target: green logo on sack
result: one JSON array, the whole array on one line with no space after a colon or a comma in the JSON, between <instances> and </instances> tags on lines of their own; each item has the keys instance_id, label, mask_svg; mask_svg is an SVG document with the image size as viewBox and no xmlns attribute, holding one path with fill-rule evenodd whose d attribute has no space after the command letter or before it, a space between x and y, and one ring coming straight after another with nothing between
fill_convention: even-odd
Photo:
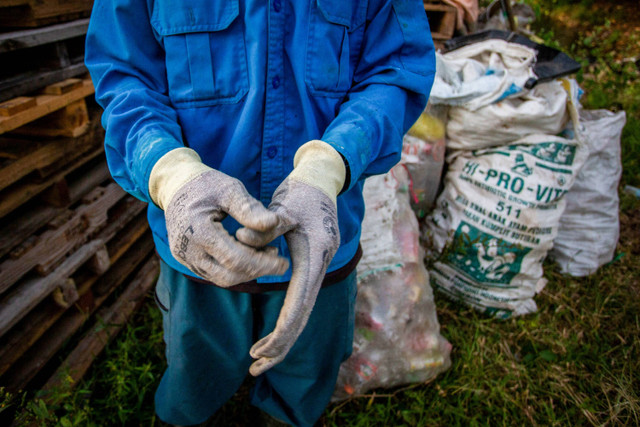
<instances>
[{"instance_id":1,"label":"green logo on sack","mask_svg":"<svg viewBox=\"0 0 640 427\"><path fill-rule=\"evenodd\" d=\"M545 142L528 146L524 145L517 147L522 151L527 152L539 159L550 162L555 164L568 166L573 164L577 148L576 145L570 144L566 144L559 142Z\"/></svg>"},{"instance_id":2,"label":"green logo on sack","mask_svg":"<svg viewBox=\"0 0 640 427\"><path fill-rule=\"evenodd\" d=\"M495 285L507 285L520 272L522 260L531 249L520 245L507 242L495 236L485 233L468 223L461 221L455 233L450 252L448 253L447 260L450 264L478 282Z\"/></svg>"}]
</instances>

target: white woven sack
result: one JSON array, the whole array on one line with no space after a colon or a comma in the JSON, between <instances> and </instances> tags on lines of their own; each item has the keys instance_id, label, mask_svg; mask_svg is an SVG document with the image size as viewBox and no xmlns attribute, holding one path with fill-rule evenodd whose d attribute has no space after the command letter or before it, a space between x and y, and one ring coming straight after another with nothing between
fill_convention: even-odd
<instances>
[{"instance_id":1,"label":"white woven sack","mask_svg":"<svg viewBox=\"0 0 640 427\"><path fill-rule=\"evenodd\" d=\"M491 39L459 48L445 54L436 54L436 74L433 87L430 96L430 103L460 106L472 111L495 102L517 94L524 90L524 85L530 78L535 77L532 67L536 56L534 50L518 44L496 39Z\"/></svg>"},{"instance_id":2,"label":"white woven sack","mask_svg":"<svg viewBox=\"0 0 640 427\"><path fill-rule=\"evenodd\" d=\"M485 106L474 111L461 107L450 107L447 125L447 148L471 150L508 144L527 135L534 134L545 134L554 135L560 133L564 128L569 118L566 110L567 94L560 81L556 80L551 82L539 84L533 90L522 92L516 96Z\"/></svg>"},{"instance_id":3,"label":"white woven sack","mask_svg":"<svg viewBox=\"0 0 640 427\"><path fill-rule=\"evenodd\" d=\"M602 265L612 260L619 236L619 202L617 189L622 171L620 138L626 119L624 111L616 113L605 110L583 110L580 120L584 128L584 138L589 147L590 154L571 191L566 197L567 206L561 220L558 235L554 242L554 247L551 255L559 265L562 272L575 276L585 276L593 273Z\"/></svg>"},{"instance_id":4,"label":"white woven sack","mask_svg":"<svg viewBox=\"0 0 640 427\"><path fill-rule=\"evenodd\" d=\"M542 276L542 262L552 246L565 205L564 195L571 187L588 153L581 142L548 135L530 135L508 146L474 151L459 151L452 156L445 180L445 188L432 215L428 217L425 238L431 251L431 258L437 258L430 269L431 282L433 286L451 297L488 314L503 318L534 312L537 308L533 298L545 285L546 281Z\"/></svg>"}]
</instances>

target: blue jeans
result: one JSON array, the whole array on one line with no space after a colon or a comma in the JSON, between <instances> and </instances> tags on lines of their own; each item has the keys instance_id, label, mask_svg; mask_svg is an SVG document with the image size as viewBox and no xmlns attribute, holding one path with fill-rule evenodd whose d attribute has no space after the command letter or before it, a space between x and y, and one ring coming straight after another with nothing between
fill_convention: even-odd
<instances>
[{"instance_id":1,"label":"blue jeans","mask_svg":"<svg viewBox=\"0 0 640 427\"><path fill-rule=\"evenodd\" d=\"M192 281L162 262L160 275L156 288L157 299L163 314L164 336L168 365L155 396L156 411L160 419L171 424L189 425L203 422L219 409L238 389L248 373L248 369L253 360L248 353L253 343L273 330L285 297L285 291L275 291L258 294L239 293ZM276 418L296 426L311 426L321 415L328 403L333 392L340 364L350 355L352 347L356 290L356 275L354 271L343 281L321 289L307 325L284 361L257 378L251 394L251 403Z\"/></svg>"}]
</instances>

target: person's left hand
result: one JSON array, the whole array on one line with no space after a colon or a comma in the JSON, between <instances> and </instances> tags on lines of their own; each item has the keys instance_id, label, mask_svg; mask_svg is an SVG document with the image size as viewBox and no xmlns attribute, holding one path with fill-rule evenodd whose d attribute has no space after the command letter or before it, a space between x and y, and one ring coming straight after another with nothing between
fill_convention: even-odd
<instances>
[{"instance_id":1,"label":"person's left hand","mask_svg":"<svg viewBox=\"0 0 640 427\"><path fill-rule=\"evenodd\" d=\"M252 376L258 376L283 360L305 327L315 302L327 269L340 244L340 237L337 218L336 197L344 183L346 171L342 157L329 145L321 141L311 141L300 148L296 154L294 171L276 189L269 208L279 216L280 220L276 227L265 232L244 228L238 230L236 236L239 241L257 248L263 247L278 236L284 235L288 245L292 261L292 275L285 299L274 330L254 344L250 351L251 356L256 360L249 369Z\"/></svg>"}]
</instances>

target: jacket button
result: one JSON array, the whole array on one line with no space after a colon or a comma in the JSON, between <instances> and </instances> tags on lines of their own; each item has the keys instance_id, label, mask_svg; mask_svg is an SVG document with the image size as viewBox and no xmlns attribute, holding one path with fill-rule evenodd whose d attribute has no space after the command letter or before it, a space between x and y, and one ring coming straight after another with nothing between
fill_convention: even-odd
<instances>
[{"instance_id":1,"label":"jacket button","mask_svg":"<svg viewBox=\"0 0 640 427\"><path fill-rule=\"evenodd\" d=\"M281 8L281 0L274 0L273 5L274 11L276 12L280 12Z\"/></svg>"},{"instance_id":2,"label":"jacket button","mask_svg":"<svg viewBox=\"0 0 640 427\"><path fill-rule=\"evenodd\" d=\"M266 153L268 158L273 159L277 154L277 148L272 146L267 149L267 153Z\"/></svg>"},{"instance_id":3,"label":"jacket button","mask_svg":"<svg viewBox=\"0 0 640 427\"><path fill-rule=\"evenodd\" d=\"M280 80L279 76L274 76L272 80L272 86L275 90L276 89L280 86Z\"/></svg>"}]
</instances>

